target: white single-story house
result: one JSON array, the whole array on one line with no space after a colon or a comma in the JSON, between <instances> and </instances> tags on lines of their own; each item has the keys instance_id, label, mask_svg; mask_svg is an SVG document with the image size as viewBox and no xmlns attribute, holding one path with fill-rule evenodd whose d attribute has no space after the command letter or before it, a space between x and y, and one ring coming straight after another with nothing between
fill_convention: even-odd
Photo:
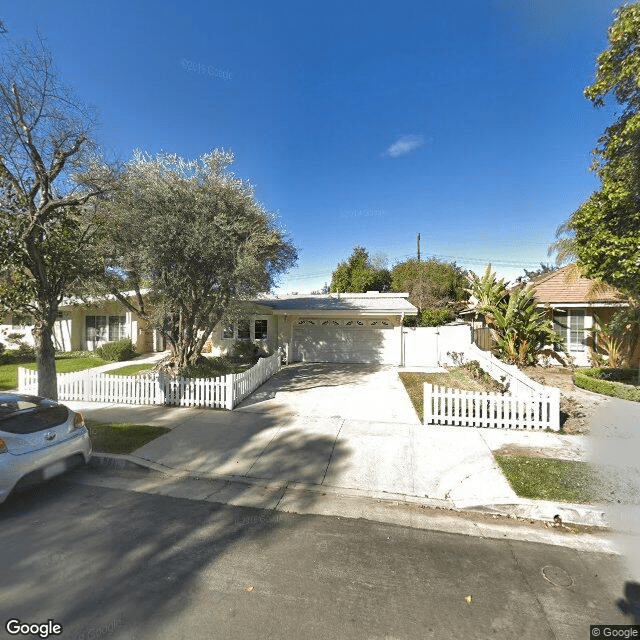
<instances>
[{"instance_id":1,"label":"white single-story house","mask_svg":"<svg viewBox=\"0 0 640 640\"><path fill-rule=\"evenodd\" d=\"M247 318L231 326L217 325L208 342L212 353L219 355L227 352L237 340L253 341L273 352L281 346L286 349L289 361L352 363L373 363L401 365L404 357L402 324L404 317L417 315L417 309L408 300L408 293L389 293L370 292L320 295L265 296L250 302ZM94 350L105 343L129 337L139 353L164 350L164 343L160 334L145 329L141 321L112 296L85 302L67 301L61 306L54 332L55 346L60 351ZM26 342L33 343L29 319L15 315L6 317L0 325L0 339L7 344L6 335L10 333L22 333Z\"/></svg>"},{"instance_id":2,"label":"white single-story house","mask_svg":"<svg viewBox=\"0 0 640 640\"><path fill-rule=\"evenodd\" d=\"M232 326L219 325L211 335L211 351L218 355L228 351L236 340L251 340L273 351L281 345L286 349L289 361L351 363L370 363L400 365L403 359L403 338L402 325L404 317L417 315L417 308L408 301L409 293L382 293L373 291L365 293L351 293L319 295L298 295L266 296L253 301L249 318Z\"/></svg>"}]
</instances>

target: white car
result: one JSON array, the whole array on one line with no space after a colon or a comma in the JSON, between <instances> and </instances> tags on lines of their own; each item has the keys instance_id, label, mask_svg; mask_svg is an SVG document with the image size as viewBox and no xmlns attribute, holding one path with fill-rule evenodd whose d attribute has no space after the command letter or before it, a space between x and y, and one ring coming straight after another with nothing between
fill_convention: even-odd
<instances>
[{"instance_id":1,"label":"white car","mask_svg":"<svg viewBox=\"0 0 640 640\"><path fill-rule=\"evenodd\" d=\"M4 501L14 488L45 481L75 466L88 463L92 453L92 446L82 414L73 411L61 404L41 397L0 392L0 503Z\"/></svg>"}]
</instances>

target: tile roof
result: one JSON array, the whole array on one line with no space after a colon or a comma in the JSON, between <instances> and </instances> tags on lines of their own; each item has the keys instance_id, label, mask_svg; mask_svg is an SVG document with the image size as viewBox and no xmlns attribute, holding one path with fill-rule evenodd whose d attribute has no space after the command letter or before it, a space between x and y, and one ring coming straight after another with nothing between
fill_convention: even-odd
<instances>
[{"instance_id":1,"label":"tile roof","mask_svg":"<svg viewBox=\"0 0 640 640\"><path fill-rule=\"evenodd\" d=\"M574 271L574 265L569 265L560 269L533 279L529 285L535 287L535 296L539 303L545 304L560 303L583 303L587 304L598 303L616 303L625 302L625 298L614 288L607 286L603 289L594 289L595 281L578 275Z\"/></svg>"},{"instance_id":2,"label":"tile roof","mask_svg":"<svg viewBox=\"0 0 640 640\"><path fill-rule=\"evenodd\" d=\"M343 311L366 312L378 313L387 312L394 314L399 314L403 312L408 315L417 315L417 308L407 300L408 294L404 293L392 294L379 293L356 294L351 293L320 295L295 295L259 298L253 301L257 304L270 307L275 311L285 312L292 311L334 312Z\"/></svg>"}]
</instances>

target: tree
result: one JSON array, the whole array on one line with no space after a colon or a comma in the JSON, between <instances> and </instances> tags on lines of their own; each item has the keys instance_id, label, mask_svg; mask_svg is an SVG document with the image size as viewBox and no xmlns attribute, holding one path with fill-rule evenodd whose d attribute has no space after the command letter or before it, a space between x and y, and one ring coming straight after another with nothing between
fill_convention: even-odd
<instances>
[{"instance_id":1,"label":"tree","mask_svg":"<svg viewBox=\"0 0 640 640\"><path fill-rule=\"evenodd\" d=\"M396 292L405 291L409 293L409 301L419 309L418 323L423 326L436 326L444 324L454 319L456 311L460 309L468 296L465 287L467 281L466 272L456 265L432 259L421 261L414 259L409 259L394 266L391 272L391 290Z\"/></svg>"},{"instance_id":2,"label":"tree","mask_svg":"<svg viewBox=\"0 0 640 640\"><path fill-rule=\"evenodd\" d=\"M640 5L636 3L619 8L608 34L608 48L599 55L594 83L585 89L585 95L597 107L602 107L608 94L623 108L622 113L612 125L608 127L598 141L599 145L593 152L594 160L592 167L600 179L601 187L571 215L570 219L559 228L558 235L569 234L551 247L577 256L580 269L585 276L609 284L636 300L640 299L640 43Z\"/></svg>"},{"instance_id":3,"label":"tree","mask_svg":"<svg viewBox=\"0 0 640 640\"><path fill-rule=\"evenodd\" d=\"M0 74L0 312L26 313L33 316L39 394L56 400L57 394L53 330L60 303L87 274L95 255L91 246L98 227L90 202L112 186L111 170L98 161L92 135L95 120L91 113L59 79L54 70L51 55L41 41L36 45L9 46L1 53Z\"/></svg>"},{"instance_id":4,"label":"tree","mask_svg":"<svg viewBox=\"0 0 640 640\"><path fill-rule=\"evenodd\" d=\"M238 312L242 302L271 289L277 276L295 264L297 256L295 248L277 227L275 216L264 209L255 199L251 185L235 177L228 169L235 159L231 153L216 150L192 162L173 154L160 154L154 157L138 152L125 169L120 187L113 198L102 203L100 209L112 222L105 243L107 287L122 303L165 337L172 353L168 366L174 373L198 362L205 342L218 322ZM133 289L137 294L132 298L123 295L123 289ZM143 287L149 287L148 295L143 295Z\"/></svg>"},{"instance_id":5,"label":"tree","mask_svg":"<svg viewBox=\"0 0 640 640\"><path fill-rule=\"evenodd\" d=\"M561 339L553 330L552 322L544 310L537 310L534 287L521 287L510 293L507 299L502 300L491 307L491 313L492 321L490 326L502 358L507 362L522 366L536 364L538 356L544 353L552 356L553 352L549 347L560 343Z\"/></svg>"},{"instance_id":6,"label":"tree","mask_svg":"<svg viewBox=\"0 0 640 640\"><path fill-rule=\"evenodd\" d=\"M524 276L520 276L516 279L516 283L523 283L528 282L540 276L548 274L556 271L559 267L556 265L550 264L546 264L540 261L540 265L538 269L532 270L523 269L524 271Z\"/></svg>"},{"instance_id":7,"label":"tree","mask_svg":"<svg viewBox=\"0 0 640 640\"><path fill-rule=\"evenodd\" d=\"M347 262L341 262L333 273L330 287L332 292L364 292L373 290L383 292L388 290L390 285L390 275L388 270L381 264L381 260L373 261L364 247L356 246Z\"/></svg>"},{"instance_id":8,"label":"tree","mask_svg":"<svg viewBox=\"0 0 640 640\"><path fill-rule=\"evenodd\" d=\"M467 291L471 296L471 301L479 313L484 313L489 310L503 300L507 295L507 282L503 279L498 280L496 275L490 263L488 263L482 276L478 276L475 272L469 272L468 277L468 285Z\"/></svg>"},{"instance_id":9,"label":"tree","mask_svg":"<svg viewBox=\"0 0 640 640\"><path fill-rule=\"evenodd\" d=\"M553 351L547 347L560 344L561 338L553 331L552 322L545 311L537 309L534 287L521 285L508 291L506 281L499 279L489 263L481 277L474 273L469 274L469 290L477 313L483 315L486 323L491 332L501 356L506 362L522 365L535 363L540 354L554 355Z\"/></svg>"}]
</instances>

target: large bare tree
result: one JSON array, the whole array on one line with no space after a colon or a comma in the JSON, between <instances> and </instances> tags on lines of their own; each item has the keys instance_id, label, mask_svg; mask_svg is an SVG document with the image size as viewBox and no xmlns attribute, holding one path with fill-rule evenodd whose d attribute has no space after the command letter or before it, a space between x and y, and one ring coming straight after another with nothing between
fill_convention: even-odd
<instances>
[{"instance_id":1,"label":"large bare tree","mask_svg":"<svg viewBox=\"0 0 640 640\"><path fill-rule=\"evenodd\" d=\"M92 139L95 122L93 111L82 104L61 81L55 71L51 55L41 39L34 43L15 45L7 42L1 52L0 75L0 312L27 313L33 316L39 394L56 399L57 394L53 330L61 301L94 267L91 246L97 227L91 202L113 186L112 171L97 159L97 151Z\"/></svg>"}]
</instances>

